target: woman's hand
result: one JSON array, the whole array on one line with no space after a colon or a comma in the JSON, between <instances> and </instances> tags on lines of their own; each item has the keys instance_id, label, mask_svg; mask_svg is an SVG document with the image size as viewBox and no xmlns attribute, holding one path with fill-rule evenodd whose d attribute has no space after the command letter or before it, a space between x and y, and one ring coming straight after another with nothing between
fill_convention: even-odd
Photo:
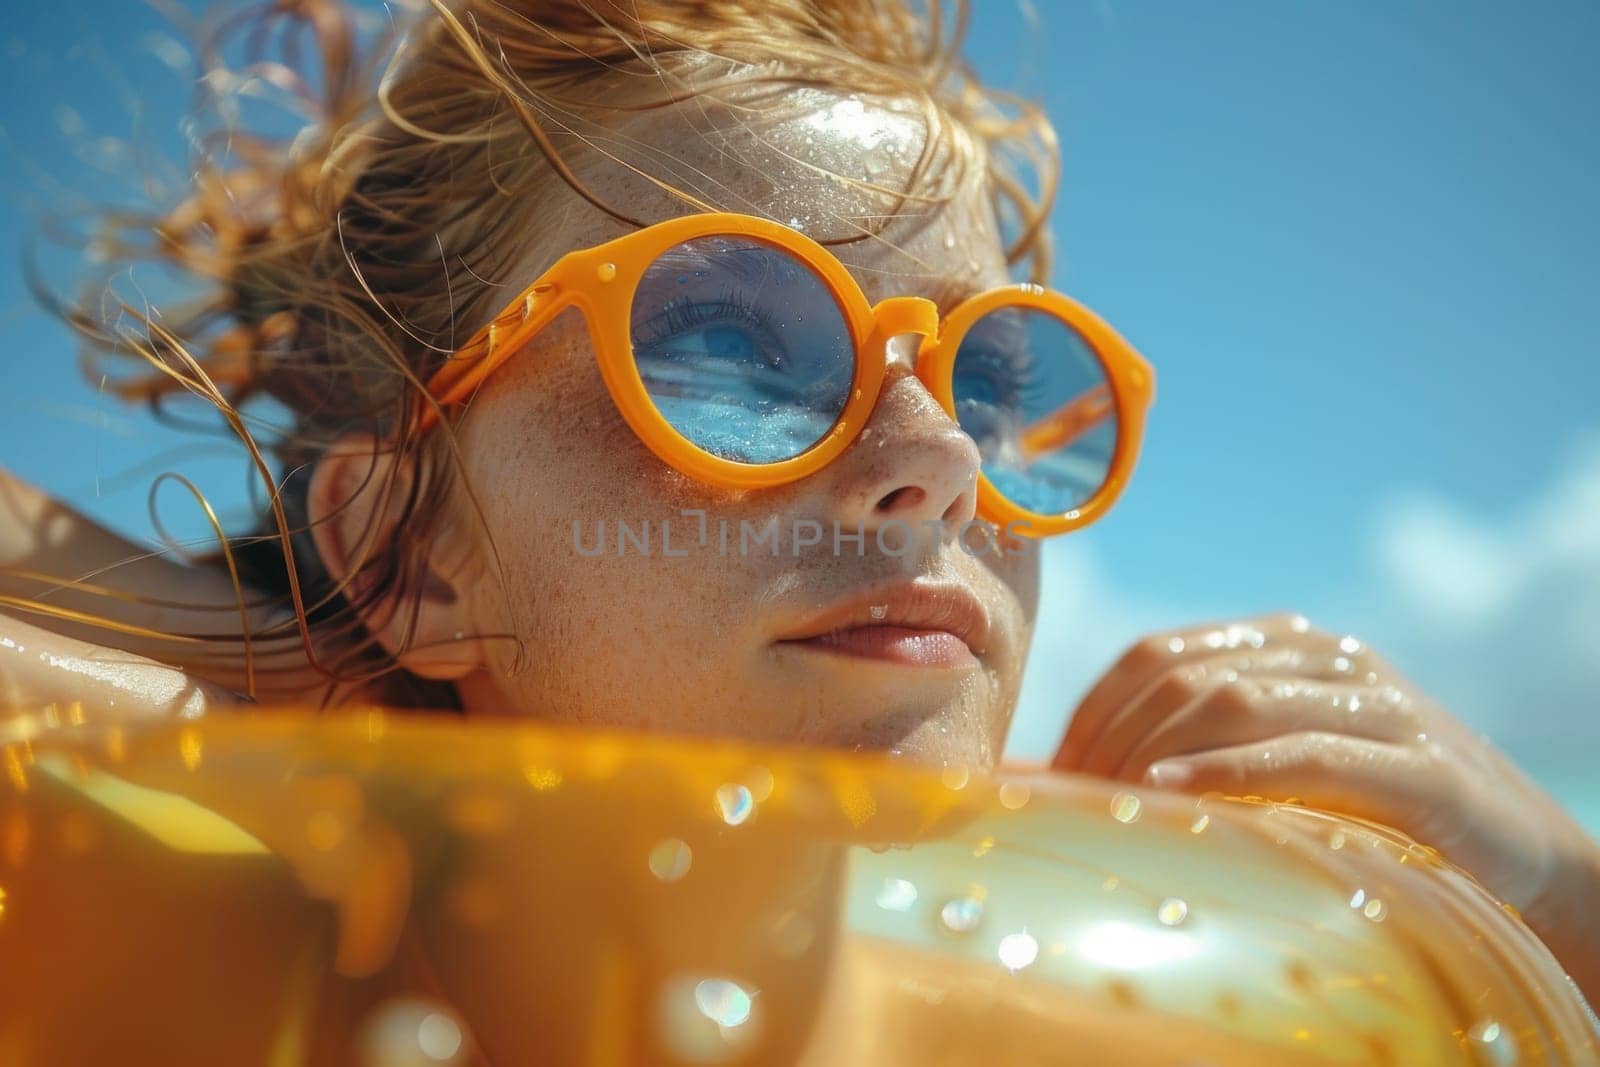
<instances>
[{"instance_id":1,"label":"woman's hand","mask_svg":"<svg viewBox=\"0 0 1600 1067\"><path fill-rule=\"evenodd\" d=\"M1540 929L1540 915L1564 927L1568 900L1600 898L1600 847L1549 797L1488 742L1437 705L1357 638L1316 631L1301 615L1283 614L1150 636L1134 644L1081 701L1053 763L1054 768L1193 792L1215 791L1287 799L1388 824L1435 848L1521 911L1581 981L1587 980L1591 997L1600 978L1600 938L1569 929Z\"/></svg>"}]
</instances>

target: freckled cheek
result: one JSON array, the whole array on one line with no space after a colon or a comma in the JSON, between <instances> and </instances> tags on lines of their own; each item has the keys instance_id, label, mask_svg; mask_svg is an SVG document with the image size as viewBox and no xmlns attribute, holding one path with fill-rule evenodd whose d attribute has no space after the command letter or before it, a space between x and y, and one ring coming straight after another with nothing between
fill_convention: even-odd
<instances>
[{"instance_id":1,"label":"freckled cheek","mask_svg":"<svg viewBox=\"0 0 1600 1067\"><path fill-rule=\"evenodd\" d=\"M1041 579L1041 545L1037 542L1032 542L1019 551L1002 556L989 556L984 558L985 565L999 579L1001 588L1009 595L1004 598L1009 609L1014 612L1019 643L1031 640L1032 629L1037 616ZM1026 652L1025 644L1017 651Z\"/></svg>"}]
</instances>

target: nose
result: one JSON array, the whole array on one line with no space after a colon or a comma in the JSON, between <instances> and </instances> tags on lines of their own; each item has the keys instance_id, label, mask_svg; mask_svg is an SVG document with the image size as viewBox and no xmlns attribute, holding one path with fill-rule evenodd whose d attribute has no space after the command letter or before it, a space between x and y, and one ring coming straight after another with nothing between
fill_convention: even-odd
<instances>
[{"instance_id":1,"label":"nose","mask_svg":"<svg viewBox=\"0 0 1600 1067\"><path fill-rule=\"evenodd\" d=\"M920 538L927 535L921 524L938 522L955 527L974 518L981 456L973 440L954 423L902 360L892 357L877 407L855 443L833 464L838 469L833 502L841 527L875 532L892 520L908 525ZM910 341L914 350L914 336L895 337L894 342Z\"/></svg>"}]
</instances>

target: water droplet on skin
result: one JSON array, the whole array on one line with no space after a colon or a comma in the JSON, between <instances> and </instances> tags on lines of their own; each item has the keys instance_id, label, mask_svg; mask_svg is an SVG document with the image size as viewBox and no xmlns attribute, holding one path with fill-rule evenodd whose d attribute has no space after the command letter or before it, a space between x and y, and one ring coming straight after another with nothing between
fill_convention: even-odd
<instances>
[{"instance_id":1,"label":"water droplet on skin","mask_svg":"<svg viewBox=\"0 0 1600 1067\"><path fill-rule=\"evenodd\" d=\"M888 610L886 605L874 605L869 608L869 613L872 619L877 620L881 620L885 618Z\"/></svg>"},{"instance_id":2,"label":"water droplet on skin","mask_svg":"<svg viewBox=\"0 0 1600 1067\"><path fill-rule=\"evenodd\" d=\"M1036 960L1038 953L1038 944L1035 938L1025 931L1008 935L1002 939L998 947L998 956L1003 965L1010 971L1014 972L1030 965Z\"/></svg>"},{"instance_id":3,"label":"water droplet on skin","mask_svg":"<svg viewBox=\"0 0 1600 1067\"><path fill-rule=\"evenodd\" d=\"M885 910L897 912L906 912L914 905L919 895L913 883L901 878L886 878L876 897L876 901L879 907Z\"/></svg>"},{"instance_id":4,"label":"water droplet on skin","mask_svg":"<svg viewBox=\"0 0 1600 1067\"><path fill-rule=\"evenodd\" d=\"M663 882L675 882L688 874L692 861L692 852L685 842L677 838L666 838L657 844L649 853L649 867L653 874Z\"/></svg>"},{"instance_id":5,"label":"water droplet on skin","mask_svg":"<svg viewBox=\"0 0 1600 1067\"><path fill-rule=\"evenodd\" d=\"M1179 898L1168 898L1163 900L1157 910L1158 920L1163 924L1170 927L1176 927L1185 922L1188 916L1188 907L1186 901Z\"/></svg>"},{"instance_id":6,"label":"water droplet on skin","mask_svg":"<svg viewBox=\"0 0 1600 1067\"><path fill-rule=\"evenodd\" d=\"M753 811L754 805L751 790L742 784L728 783L719 787L716 793L716 800L719 811L725 823L735 826L746 822Z\"/></svg>"},{"instance_id":7,"label":"water droplet on skin","mask_svg":"<svg viewBox=\"0 0 1600 1067\"><path fill-rule=\"evenodd\" d=\"M1347 635L1341 638L1338 646L1341 651L1348 655L1353 655L1359 652L1362 647L1361 642L1352 636Z\"/></svg>"},{"instance_id":8,"label":"water droplet on skin","mask_svg":"<svg viewBox=\"0 0 1600 1067\"><path fill-rule=\"evenodd\" d=\"M969 895L950 900L940 909L939 918L944 927L952 933L964 934L976 929L981 921L983 913L983 904Z\"/></svg>"},{"instance_id":9,"label":"water droplet on skin","mask_svg":"<svg viewBox=\"0 0 1600 1067\"><path fill-rule=\"evenodd\" d=\"M1168 641L1167 646L1168 650L1173 654L1181 654L1187 645L1181 636L1174 636Z\"/></svg>"},{"instance_id":10,"label":"water droplet on skin","mask_svg":"<svg viewBox=\"0 0 1600 1067\"><path fill-rule=\"evenodd\" d=\"M1351 673L1352 665L1350 660L1344 656L1334 658L1332 666L1334 671L1341 674Z\"/></svg>"},{"instance_id":11,"label":"water droplet on skin","mask_svg":"<svg viewBox=\"0 0 1600 1067\"><path fill-rule=\"evenodd\" d=\"M1118 821L1125 823L1131 823L1139 819L1141 808L1141 801L1137 795L1125 792L1119 792L1112 798L1110 807L1111 813Z\"/></svg>"},{"instance_id":12,"label":"water droplet on skin","mask_svg":"<svg viewBox=\"0 0 1600 1067\"><path fill-rule=\"evenodd\" d=\"M1292 632L1303 634L1309 631L1310 627L1309 619L1302 615L1296 615L1290 621L1289 626Z\"/></svg>"}]
</instances>

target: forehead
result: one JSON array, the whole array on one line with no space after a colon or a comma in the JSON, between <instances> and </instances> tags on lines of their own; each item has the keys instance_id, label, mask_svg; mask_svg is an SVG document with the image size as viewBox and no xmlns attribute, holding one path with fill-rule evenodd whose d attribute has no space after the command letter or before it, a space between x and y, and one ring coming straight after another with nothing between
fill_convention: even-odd
<instances>
[{"instance_id":1,"label":"forehead","mask_svg":"<svg viewBox=\"0 0 1600 1067\"><path fill-rule=\"evenodd\" d=\"M661 187L677 186L712 209L758 215L795 227L826 245L852 272L871 301L894 295L926 295L948 306L965 296L1008 281L982 160L960 130L933 127L925 114L908 103L814 89L786 89L782 94L734 102L700 99L637 114L612 128L572 161L575 176L604 201L649 223L700 209ZM564 251L593 244L633 230L575 195L565 195L560 236L542 258L548 263Z\"/></svg>"}]
</instances>

